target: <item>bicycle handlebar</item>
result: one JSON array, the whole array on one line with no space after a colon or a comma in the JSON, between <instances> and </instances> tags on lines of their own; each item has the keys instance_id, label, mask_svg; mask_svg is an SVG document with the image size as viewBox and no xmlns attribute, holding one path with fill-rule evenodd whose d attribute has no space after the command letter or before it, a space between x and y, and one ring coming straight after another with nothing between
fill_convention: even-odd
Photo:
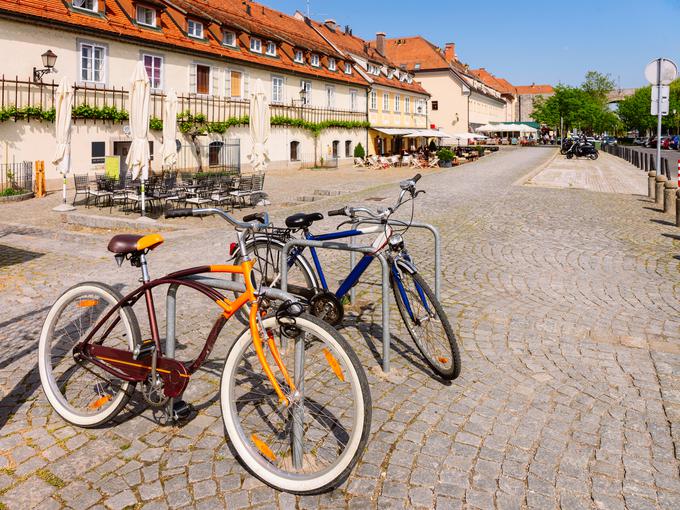
<instances>
[{"instance_id":1,"label":"bicycle handlebar","mask_svg":"<svg viewBox=\"0 0 680 510\"><path fill-rule=\"evenodd\" d=\"M269 218L267 213L252 214L245 217L243 221L239 220L222 210L217 208L191 209L176 209L166 212L165 218L176 218L180 217L218 215L230 223L236 228L258 230L269 225Z\"/></svg>"},{"instance_id":2,"label":"bicycle handlebar","mask_svg":"<svg viewBox=\"0 0 680 510\"><path fill-rule=\"evenodd\" d=\"M343 208L335 210L328 211L328 216L343 216L347 215L347 212L345 207L343 207Z\"/></svg>"}]
</instances>

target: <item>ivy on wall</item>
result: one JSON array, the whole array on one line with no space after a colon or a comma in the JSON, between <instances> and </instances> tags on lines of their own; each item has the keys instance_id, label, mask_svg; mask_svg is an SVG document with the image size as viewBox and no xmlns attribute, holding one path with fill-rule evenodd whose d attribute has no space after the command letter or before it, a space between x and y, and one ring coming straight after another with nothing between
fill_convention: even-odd
<instances>
[{"instance_id":1,"label":"ivy on wall","mask_svg":"<svg viewBox=\"0 0 680 510\"><path fill-rule=\"evenodd\" d=\"M249 124L249 116L231 117L224 121L214 122L208 122L204 114L193 115L188 112L177 113L178 131L186 134L194 130L199 135L210 133L224 134L228 128L236 126L245 126ZM370 127L370 123L366 121L352 121L330 120L316 123L284 116L273 116L271 120L271 126L287 126L311 131L313 135L318 136L322 130L331 128L350 129L361 129ZM104 120L115 122L122 122L129 119L129 113L125 110L111 106L95 107L83 104L72 108L72 118L79 119ZM48 121L55 121L55 108L43 109L39 107L27 107L17 108L13 106L0 109L0 122L11 120L25 120L34 119ZM156 117L151 117L149 121L149 128L156 131L160 131L164 128L162 120Z\"/></svg>"}]
</instances>

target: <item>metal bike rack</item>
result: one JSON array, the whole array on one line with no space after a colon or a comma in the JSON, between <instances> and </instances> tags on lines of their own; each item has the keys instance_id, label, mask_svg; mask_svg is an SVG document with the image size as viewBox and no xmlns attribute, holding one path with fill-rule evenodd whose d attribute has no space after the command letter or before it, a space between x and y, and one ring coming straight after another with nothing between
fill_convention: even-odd
<instances>
[{"instance_id":1,"label":"metal bike rack","mask_svg":"<svg viewBox=\"0 0 680 510\"><path fill-rule=\"evenodd\" d=\"M389 358L390 350L389 309L390 269L386 259L381 252L376 255L380 262L382 271L382 345L383 349L382 358L382 368L385 373L389 372L390 368ZM295 246L300 246L345 251L352 253L356 253L371 254L375 253L375 249L371 247L350 245L333 241L320 241L301 239L292 239L283 246L282 260L287 260L290 250ZM286 293L288 284L287 280L288 274L288 264L281 264L281 290Z\"/></svg>"},{"instance_id":2,"label":"metal bike rack","mask_svg":"<svg viewBox=\"0 0 680 510\"><path fill-rule=\"evenodd\" d=\"M427 223L417 222L410 223L411 228L425 229L432 233L434 241L434 259L435 282L434 289L436 298L440 301L441 279L441 239L439 231L436 227ZM355 229L362 224L382 224L381 220L370 218L363 219L351 223L352 228ZM356 261L355 250L350 253L350 271L354 268ZM397 220L388 220L388 224L395 226L408 226L407 223ZM350 291L350 301L355 304L355 292L353 287ZM353 245L354 237L350 238L350 244Z\"/></svg>"}]
</instances>

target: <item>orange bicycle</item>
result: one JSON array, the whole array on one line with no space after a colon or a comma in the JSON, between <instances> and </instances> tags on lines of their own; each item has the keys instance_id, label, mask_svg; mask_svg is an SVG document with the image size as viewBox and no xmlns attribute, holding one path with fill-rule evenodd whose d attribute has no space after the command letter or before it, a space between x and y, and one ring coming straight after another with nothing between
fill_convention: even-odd
<instances>
[{"instance_id":1,"label":"orange bicycle","mask_svg":"<svg viewBox=\"0 0 680 510\"><path fill-rule=\"evenodd\" d=\"M304 306L281 291L260 286L254 280L253 259L246 258L238 265L211 265L182 270L151 280L146 256L163 242L161 235L114 235L108 246L120 266L126 259L142 271L142 285L125 296L101 282L83 282L65 291L54 303L43 326L39 343L39 366L42 385L49 403L64 420L81 427L96 427L112 419L124 408L138 383L145 400L152 406L165 409L171 419L182 418L187 407L180 399L192 376L206 360L227 320L247 304L249 308L249 324L228 350L220 384L221 409L226 432L240 461L251 473L276 489L301 494L316 493L332 488L345 479L364 451L370 429L371 400L366 376L355 353L337 331L315 317L303 313ZM197 359L184 363L162 351L152 291L163 285L185 286L208 297L219 307L219 314ZM217 214L236 226L241 249L244 236L269 224L267 217L254 221L239 221L219 209L182 209L168 212L167 217ZM241 294L232 302L198 276L208 273L227 273L243 275ZM132 306L144 297L152 339L144 341ZM271 303L283 300L275 311Z\"/></svg>"}]
</instances>

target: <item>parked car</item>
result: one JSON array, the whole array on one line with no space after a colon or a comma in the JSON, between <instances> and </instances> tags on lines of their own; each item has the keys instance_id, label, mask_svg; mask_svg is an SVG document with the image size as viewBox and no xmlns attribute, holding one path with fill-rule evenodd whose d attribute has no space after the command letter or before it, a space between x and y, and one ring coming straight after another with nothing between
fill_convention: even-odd
<instances>
[{"instance_id":1,"label":"parked car","mask_svg":"<svg viewBox=\"0 0 680 510\"><path fill-rule=\"evenodd\" d=\"M618 142L616 138L612 136L605 136L607 137L603 137L602 142L603 145L616 145L619 143Z\"/></svg>"},{"instance_id":2,"label":"parked car","mask_svg":"<svg viewBox=\"0 0 680 510\"><path fill-rule=\"evenodd\" d=\"M670 147L670 137L666 136L662 136L661 139L661 148L667 151ZM658 137L654 136L650 138L649 137L648 143L647 141L646 147L652 148L656 148L657 144L657 138Z\"/></svg>"},{"instance_id":3,"label":"parked car","mask_svg":"<svg viewBox=\"0 0 680 510\"><path fill-rule=\"evenodd\" d=\"M678 150L680 147L680 135L676 135L670 138L670 148L674 150Z\"/></svg>"},{"instance_id":4,"label":"parked car","mask_svg":"<svg viewBox=\"0 0 680 510\"><path fill-rule=\"evenodd\" d=\"M634 145L645 146L647 145L648 138L646 137L638 137L633 140L633 143Z\"/></svg>"}]
</instances>

